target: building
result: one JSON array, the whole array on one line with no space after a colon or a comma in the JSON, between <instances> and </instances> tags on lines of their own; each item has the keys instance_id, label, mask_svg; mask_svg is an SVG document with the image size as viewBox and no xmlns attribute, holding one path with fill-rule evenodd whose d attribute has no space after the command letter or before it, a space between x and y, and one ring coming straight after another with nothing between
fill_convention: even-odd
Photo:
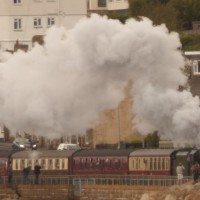
<instances>
[{"instance_id":1,"label":"building","mask_svg":"<svg viewBox=\"0 0 200 200\"><path fill-rule=\"evenodd\" d=\"M92 13L105 14L112 13L125 14L129 8L129 4L128 0L88 0L88 14L90 15Z\"/></svg>"},{"instance_id":2,"label":"building","mask_svg":"<svg viewBox=\"0 0 200 200\"><path fill-rule=\"evenodd\" d=\"M200 51L186 51L184 54L187 59L188 70L189 78L188 82L190 89L191 92L195 97L196 95L200 97L200 65Z\"/></svg>"},{"instance_id":3,"label":"building","mask_svg":"<svg viewBox=\"0 0 200 200\"><path fill-rule=\"evenodd\" d=\"M97 149L97 145L100 148L125 148L127 144L132 142L135 140L143 142L144 136L139 133L133 126L133 121L134 115L132 111L133 101L132 103L132 98L130 93L131 89L131 84L128 84L124 91L125 95L124 99L120 102L117 108L104 111L101 115L99 122L95 128L93 130L92 147Z\"/></svg>"},{"instance_id":4,"label":"building","mask_svg":"<svg viewBox=\"0 0 200 200\"><path fill-rule=\"evenodd\" d=\"M17 48L21 48L25 50L31 49L32 45L32 41L34 37L41 39L40 36L44 36L48 28L54 25L58 26L62 25L68 29L73 27L80 19L87 16L87 0L8 0L1 0L0 13L0 22L1 26L0 33L0 49L12 51Z\"/></svg>"}]
</instances>

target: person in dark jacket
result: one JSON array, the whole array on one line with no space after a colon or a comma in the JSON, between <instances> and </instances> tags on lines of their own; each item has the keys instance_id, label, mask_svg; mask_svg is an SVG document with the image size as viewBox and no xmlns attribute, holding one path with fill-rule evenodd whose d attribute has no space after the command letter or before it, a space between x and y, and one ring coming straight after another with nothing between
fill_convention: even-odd
<instances>
[{"instance_id":1,"label":"person in dark jacket","mask_svg":"<svg viewBox=\"0 0 200 200\"><path fill-rule=\"evenodd\" d=\"M37 164L36 164L34 168L35 180L35 184L38 184L39 182L39 178L41 166Z\"/></svg>"},{"instance_id":2,"label":"person in dark jacket","mask_svg":"<svg viewBox=\"0 0 200 200\"><path fill-rule=\"evenodd\" d=\"M12 182L13 173L12 166L13 165L9 164L8 169L8 183L11 184Z\"/></svg>"},{"instance_id":3,"label":"person in dark jacket","mask_svg":"<svg viewBox=\"0 0 200 200\"><path fill-rule=\"evenodd\" d=\"M199 178L200 168L199 164L197 161L194 165L192 171L193 169L193 177L194 183L197 183Z\"/></svg>"},{"instance_id":4,"label":"person in dark jacket","mask_svg":"<svg viewBox=\"0 0 200 200\"><path fill-rule=\"evenodd\" d=\"M29 166L23 169L23 182L24 184L28 184L29 182L29 176L31 169L31 167Z\"/></svg>"}]
</instances>

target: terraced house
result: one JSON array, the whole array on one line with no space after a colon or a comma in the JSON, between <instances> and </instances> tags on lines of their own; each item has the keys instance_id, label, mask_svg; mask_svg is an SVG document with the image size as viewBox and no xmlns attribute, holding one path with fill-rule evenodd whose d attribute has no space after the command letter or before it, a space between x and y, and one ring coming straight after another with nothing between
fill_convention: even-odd
<instances>
[{"instance_id":1,"label":"terraced house","mask_svg":"<svg viewBox=\"0 0 200 200\"><path fill-rule=\"evenodd\" d=\"M14 51L16 47L17 48L22 48L25 50L31 49L33 40L39 40L45 33L48 28L54 25L58 26L62 25L68 29L73 27L80 19L87 16L87 0L1 0L0 13L0 22L1 26L0 33L0 48L4 50Z\"/></svg>"},{"instance_id":2,"label":"terraced house","mask_svg":"<svg viewBox=\"0 0 200 200\"><path fill-rule=\"evenodd\" d=\"M95 13L103 14L112 13L122 14L122 15L126 13L129 7L129 5L128 0L88 0L88 14Z\"/></svg>"}]
</instances>

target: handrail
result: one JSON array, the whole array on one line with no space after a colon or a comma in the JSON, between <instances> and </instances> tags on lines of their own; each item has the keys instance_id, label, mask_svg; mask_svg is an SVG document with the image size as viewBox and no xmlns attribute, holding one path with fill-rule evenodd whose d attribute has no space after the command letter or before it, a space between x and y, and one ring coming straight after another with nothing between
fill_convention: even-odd
<instances>
[{"instance_id":1,"label":"handrail","mask_svg":"<svg viewBox=\"0 0 200 200\"><path fill-rule=\"evenodd\" d=\"M73 175L59 176L47 176L41 175L39 178L39 184L56 184L61 185L65 184L69 185L70 184L74 184L78 183L82 185L126 185L147 186L169 186L176 185L177 183L177 177L175 176L151 176L123 175L125 176L119 175L85 175L77 176ZM12 184L16 185L21 184L34 184L35 178L34 180L34 176L29 176L29 177L27 181L23 179L23 176L13 176L12 180ZM0 184L8 184L8 177L3 175L0 179ZM188 182L192 180L192 176L185 176L183 179L182 183L184 183Z\"/></svg>"}]
</instances>

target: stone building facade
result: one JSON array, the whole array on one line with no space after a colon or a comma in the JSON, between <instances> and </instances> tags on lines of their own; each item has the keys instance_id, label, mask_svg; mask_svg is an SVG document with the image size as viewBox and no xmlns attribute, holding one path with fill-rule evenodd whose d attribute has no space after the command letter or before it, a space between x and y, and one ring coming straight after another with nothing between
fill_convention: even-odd
<instances>
[{"instance_id":1,"label":"stone building facade","mask_svg":"<svg viewBox=\"0 0 200 200\"><path fill-rule=\"evenodd\" d=\"M114 147L115 148L121 148L124 144L132 142L134 140L143 140L143 136L133 127L133 123L132 123L134 116L132 109L133 102L130 93L131 88L131 84L129 84L125 89L125 97L120 103L117 108L104 111L101 115L100 120L98 124L93 130L93 143L92 145L94 149L97 145L109 145Z\"/></svg>"}]
</instances>

